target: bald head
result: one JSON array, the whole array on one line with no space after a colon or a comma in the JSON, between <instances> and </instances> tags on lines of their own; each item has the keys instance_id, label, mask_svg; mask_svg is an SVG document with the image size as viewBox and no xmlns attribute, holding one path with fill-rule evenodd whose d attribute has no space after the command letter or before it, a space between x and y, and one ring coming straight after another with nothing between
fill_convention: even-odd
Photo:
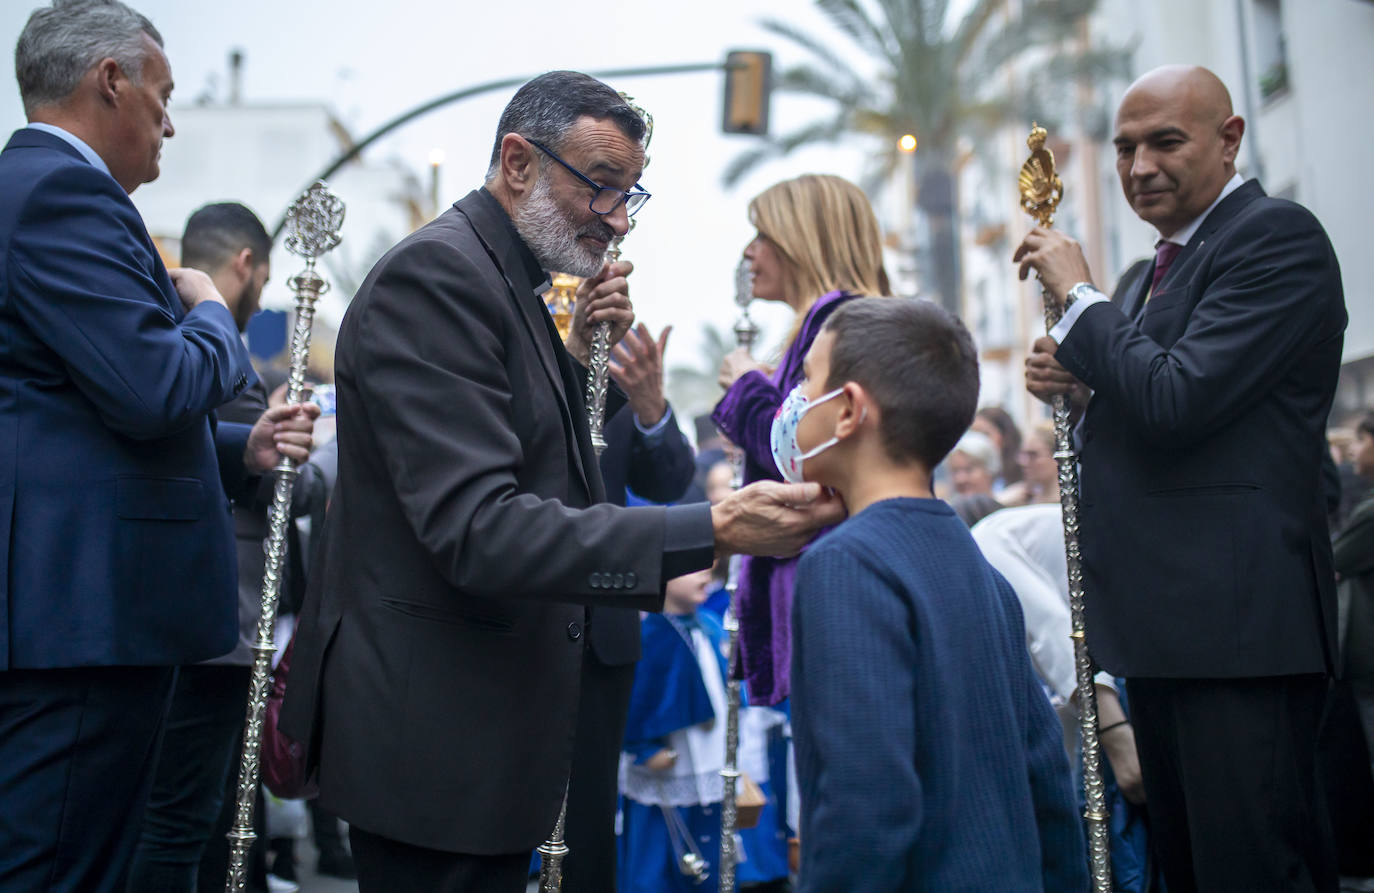
<instances>
[{"instance_id":1,"label":"bald head","mask_svg":"<svg viewBox=\"0 0 1374 893\"><path fill-rule=\"evenodd\" d=\"M1157 68L1140 77L1127 89L1120 106L1124 109L1130 104L1136 103L1156 106L1175 102L1200 120L1218 125L1234 114L1230 94L1224 83L1212 71L1199 66L1170 65Z\"/></svg>"},{"instance_id":2,"label":"bald head","mask_svg":"<svg viewBox=\"0 0 1374 893\"><path fill-rule=\"evenodd\" d=\"M1125 194L1138 216L1157 227L1166 238L1189 224L1210 206L1235 172L1234 164L1244 129L1244 121L1234 114L1228 89L1212 71L1196 66L1170 65L1148 72L1129 87L1121 102L1116 121L1117 166Z\"/></svg>"}]
</instances>

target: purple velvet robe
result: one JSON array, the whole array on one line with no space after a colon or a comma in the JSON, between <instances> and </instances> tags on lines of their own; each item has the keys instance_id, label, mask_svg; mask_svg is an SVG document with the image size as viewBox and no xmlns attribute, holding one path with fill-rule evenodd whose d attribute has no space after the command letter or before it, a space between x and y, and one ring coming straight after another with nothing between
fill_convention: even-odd
<instances>
[{"instance_id":1,"label":"purple velvet robe","mask_svg":"<svg viewBox=\"0 0 1374 893\"><path fill-rule=\"evenodd\" d=\"M737 594L742 669L752 704L773 705L787 698L790 692L791 610L798 558L744 557ZM754 370L740 377L716 406L711 418L726 437L745 451L744 480L746 484L762 479L782 480L771 454L770 436L773 419L785 396L801 381L803 359L831 313L842 303L856 295L837 291L821 296L809 310L796 337L771 377Z\"/></svg>"}]
</instances>

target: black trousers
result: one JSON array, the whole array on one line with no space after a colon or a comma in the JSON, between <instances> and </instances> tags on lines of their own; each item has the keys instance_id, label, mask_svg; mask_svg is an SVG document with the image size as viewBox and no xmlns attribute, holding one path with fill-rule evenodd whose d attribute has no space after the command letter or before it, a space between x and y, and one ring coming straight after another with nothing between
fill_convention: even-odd
<instances>
[{"instance_id":1,"label":"black trousers","mask_svg":"<svg viewBox=\"0 0 1374 893\"><path fill-rule=\"evenodd\" d=\"M529 851L507 855L483 856L445 852L407 844L364 831L354 826L349 831L360 893L516 893L525 893L530 863Z\"/></svg>"},{"instance_id":2,"label":"black trousers","mask_svg":"<svg viewBox=\"0 0 1374 893\"><path fill-rule=\"evenodd\" d=\"M1325 676L1313 675L1235 679L1127 679L1127 683L1150 818L1152 840L1170 893L1335 893L1338 887L1330 830L1317 779L1316 745L1328 684Z\"/></svg>"},{"instance_id":3,"label":"black trousers","mask_svg":"<svg viewBox=\"0 0 1374 893\"><path fill-rule=\"evenodd\" d=\"M121 893L153 777L175 671L169 667L95 667L45 670L12 670L0 673L0 890L30 893Z\"/></svg>"},{"instance_id":4,"label":"black trousers","mask_svg":"<svg viewBox=\"0 0 1374 893\"><path fill-rule=\"evenodd\" d=\"M229 766L242 733L251 675L251 667L219 665L190 665L179 669L167 721L161 752L129 877L129 893L185 893L197 887L197 873L204 849L211 840L223 803L230 771L237 777L238 765Z\"/></svg>"},{"instance_id":5,"label":"black trousers","mask_svg":"<svg viewBox=\"0 0 1374 893\"><path fill-rule=\"evenodd\" d=\"M584 658L581 676L581 690L569 788L565 838L569 851L563 862L563 893L605 893L616 890L617 849L614 826L618 791L618 768L636 665L606 666L589 651Z\"/></svg>"}]
</instances>

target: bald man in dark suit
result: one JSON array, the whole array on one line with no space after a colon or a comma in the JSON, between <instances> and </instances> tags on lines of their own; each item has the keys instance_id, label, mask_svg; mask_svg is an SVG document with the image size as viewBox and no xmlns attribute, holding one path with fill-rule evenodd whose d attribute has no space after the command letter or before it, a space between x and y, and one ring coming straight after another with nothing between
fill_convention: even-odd
<instances>
[{"instance_id":1,"label":"bald man in dark suit","mask_svg":"<svg viewBox=\"0 0 1374 893\"><path fill-rule=\"evenodd\" d=\"M1015 252L1023 277L1033 270L1055 302L1075 299L1049 337L1038 340L1028 364L1028 387L1039 397L1071 392L1084 412L1079 430L1088 645L1096 662L1126 679L1154 837L1170 891L1335 891L1337 880L1316 778L1315 742L1335 652L1334 576L1320 479L1326 418L1334 395L1347 316L1337 260L1319 221L1303 206L1266 196L1258 182L1240 178L1234 164L1244 130L1222 82L1206 69L1172 66L1147 73L1126 92L1117 115L1115 142L1123 190L1136 214L1159 230L1154 268L1114 303L1099 292L1078 245L1061 232L1036 228Z\"/></svg>"}]
</instances>

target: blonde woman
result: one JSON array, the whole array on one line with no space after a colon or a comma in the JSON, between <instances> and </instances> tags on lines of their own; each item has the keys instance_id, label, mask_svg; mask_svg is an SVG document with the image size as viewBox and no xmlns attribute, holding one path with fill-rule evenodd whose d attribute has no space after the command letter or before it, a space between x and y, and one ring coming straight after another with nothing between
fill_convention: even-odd
<instances>
[{"instance_id":1,"label":"blonde woman","mask_svg":"<svg viewBox=\"0 0 1374 893\"><path fill-rule=\"evenodd\" d=\"M882 264L880 227L868 199L857 186L838 176L809 174L775 184L750 201L749 216L758 233L743 252L751 264L755 299L787 303L795 312L795 322L782 346L777 368L764 367L740 348L724 359L719 379L726 392L712 416L722 433L745 452L744 480L781 479L770 451L771 422L785 397L802 379L802 360L831 312L852 297L889 295L889 280ZM738 594L742 665L752 705L774 705L788 697L791 648L791 609L796 559L744 558Z\"/></svg>"}]
</instances>

